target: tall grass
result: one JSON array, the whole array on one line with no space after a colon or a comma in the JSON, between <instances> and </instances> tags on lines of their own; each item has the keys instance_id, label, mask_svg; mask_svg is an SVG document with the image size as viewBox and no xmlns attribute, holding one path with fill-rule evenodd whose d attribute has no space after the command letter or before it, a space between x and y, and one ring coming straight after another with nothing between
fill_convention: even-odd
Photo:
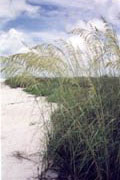
<instances>
[{"instance_id":1,"label":"tall grass","mask_svg":"<svg viewBox=\"0 0 120 180\"><path fill-rule=\"evenodd\" d=\"M72 180L73 179L120 179L120 155L119 157L120 147L119 143L120 139L120 133L119 129L120 123L120 108L119 110L120 100L119 79L115 78L101 78L99 84L96 81L94 84L94 92L91 93L89 89L84 89L80 88L77 90L78 94L70 93L69 101L63 102L63 106L58 109L51 117L52 127L52 131L50 135L49 134L49 139L47 155L49 159L53 159L54 165L60 167L61 171L64 171L64 175L63 178L69 179L70 176Z\"/></svg>"},{"instance_id":2,"label":"tall grass","mask_svg":"<svg viewBox=\"0 0 120 180\"><path fill-rule=\"evenodd\" d=\"M120 48L117 36L113 29L109 26L104 19L105 31L102 32L95 28L92 28L92 31L78 29L74 29L71 33L82 37L86 43L86 52L82 52L79 48L75 49L72 45L62 41L60 42L59 47L48 46L41 50L39 55L34 53L22 55L22 59L24 63L28 73L33 74L40 72L44 69L50 72L54 77L58 76L58 79L52 79L42 82L36 83L32 86L27 86L26 91L39 95L47 95L49 101L57 102L58 106L57 110L52 115L50 124L51 128L48 128L46 150L44 154L43 163L50 168L57 168L59 172L59 179L74 180L107 180L120 179ZM12 63L21 62L21 55L17 55L16 54L8 64ZM15 73L21 72L20 69L15 67ZM45 64L45 60L46 50L47 52L47 60Z\"/></svg>"},{"instance_id":3,"label":"tall grass","mask_svg":"<svg viewBox=\"0 0 120 180\"><path fill-rule=\"evenodd\" d=\"M45 157L48 162L52 160L53 164L53 167L58 167L60 172L59 179L86 180L97 179L101 180L103 179L107 180L120 179L120 108L120 80L119 76L120 48L115 32L105 22L106 28L105 34L95 29L92 33L78 29L74 30L73 33L76 33L84 38L89 47L88 59L83 59L87 61L87 66L85 71L89 70L83 74L87 76L83 78L83 84L80 83L80 78L72 78L72 87L70 81L66 86L62 85L57 95L61 100L59 104L59 108L53 113L51 119L52 127L48 137L47 151ZM78 52L68 45L65 44L72 60L77 64L80 73L83 72L81 66L82 57L78 56ZM73 71L75 77L77 71Z\"/></svg>"}]
</instances>

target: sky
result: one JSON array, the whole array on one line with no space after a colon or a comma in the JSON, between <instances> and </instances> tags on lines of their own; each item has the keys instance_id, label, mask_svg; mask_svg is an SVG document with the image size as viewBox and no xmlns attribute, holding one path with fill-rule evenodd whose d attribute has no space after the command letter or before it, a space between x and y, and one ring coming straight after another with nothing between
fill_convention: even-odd
<instances>
[{"instance_id":1,"label":"sky","mask_svg":"<svg viewBox=\"0 0 120 180\"><path fill-rule=\"evenodd\" d=\"M103 27L103 23L101 20L101 16L105 18L109 22L113 24L116 30L119 37L120 37L120 0L0 0L0 56L8 55L22 52L26 52L29 47L45 42L52 42L58 39L68 38L68 32L74 28L74 27L78 26L82 28L88 28L88 24L94 24L97 28L102 29ZM76 39L75 39L71 37L72 41L77 44Z\"/></svg>"}]
</instances>

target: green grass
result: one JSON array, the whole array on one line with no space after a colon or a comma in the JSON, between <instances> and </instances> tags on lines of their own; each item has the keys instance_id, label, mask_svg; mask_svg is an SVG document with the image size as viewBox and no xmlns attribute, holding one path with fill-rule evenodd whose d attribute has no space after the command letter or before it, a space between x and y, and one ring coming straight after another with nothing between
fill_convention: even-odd
<instances>
[{"instance_id":1,"label":"green grass","mask_svg":"<svg viewBox=\"0 0 120 180\"><path fill-rule=\"evenodd\" d=\"M74 95L79 93L78 88L76 87L80 86L85 92L85 89L88 89L89 85L87 78L83 77L79 78L39 78L31 77L33 78L29 77L16 76L11 78L10 78L5 81L6 84L13 88L15 88L19 87L24 88L24 91L31 94L38 96L47 96L48 103L49 102L58 102L62 103L66 101L66 102L70 100L71 101L70 97L71 97Z\"/></svg>"},{"instance_id":2,"label":"green grass","mask_svg":"<svg viewBox=\"0 0 120 180\"><path fill-rule=\"evenodd\" d=\"M98 79L93 78L91 79L93 87L89 87L87 90L80 87L75 87L78 94L74 93L71 88L70 92L68 88L68 94L69 98L63 101L63 106L53 113L51 118L52 126L52 133L48 136L49 141L48 142L47 155L48 159L52 159L55 166L59 167L61 172L64 172L64 176L63 179L69 179L70 176L72 180L86 179L84 180L99 179L115 179L119 180L120 176L120 129L120 82L118 78L113 78L103 77Z\"/></svg>"},{"instance_id":3,"label":"green grass","mask_svg":"<svg viewBox=\"0 0 120 180\"><path fill-rule=\"evenodd\" d=\"M48 96L52 94L53 94L55 89L58 88L59 84L59 81L57 79L43 78L39 78L37 79L38 83L34 85L34 84L25 88L24 91L28 92L29 93L33 94L37 96Z\"/></svg>"},{"instance_id":4,"label":"green grass","mask_svg":"<svg viewBox=\"0 0 120 180\"><path fill-rule=\"evenodd\" d=\"M31 83L33 85L37 83L37 79L33 78L35 77L30 76L26 76L22 75L24 76L20 75L22 76L17 76L11 77L5 80L5 84L10 86L12 88L19 88L17 87L25 88L31 86Z\"/></svg>"}]
</instances>

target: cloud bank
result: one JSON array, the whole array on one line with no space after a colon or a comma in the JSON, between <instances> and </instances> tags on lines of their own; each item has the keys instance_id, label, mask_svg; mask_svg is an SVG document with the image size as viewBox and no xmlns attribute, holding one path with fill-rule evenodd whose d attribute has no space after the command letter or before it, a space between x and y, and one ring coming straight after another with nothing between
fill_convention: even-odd
<instances>
[{"instance_id":1,"label":"cloud bank","mask_svg":"<svg viewBox=\"0 0 120 180\"><path fill-rule=\"evenodd\" d=\"M56 39L63 38L67 38L67 33L73 28L77 26L84 28L89 28L90 24L95 25L99 30L104 30L104 26L100 18L101 16L105 17L107 21L113 24L120 38L120 17L120 4L120 0L74 0L76 1L70 0L28 0L0 0L0 19L1 23L0 32L0 55L6 55L27 51L26 43L30 46L44 42L50 42ZM76 42L73 37L72 41Z\"/></svg>"}]
</instances>

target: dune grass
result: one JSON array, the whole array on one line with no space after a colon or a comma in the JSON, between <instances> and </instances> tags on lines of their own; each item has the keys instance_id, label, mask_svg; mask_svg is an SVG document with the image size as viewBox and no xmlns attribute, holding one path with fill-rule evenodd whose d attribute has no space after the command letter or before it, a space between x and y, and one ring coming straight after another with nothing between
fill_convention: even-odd
<instances>
[{"instance_id":1,"label":"dune grass","mask_svg":"<svg viewBox=\"0 0 120 180\"><path fill-rule=\"evenodd\" d=\"M72 180L83 179L116 179L120 179L120 144L119 146L120 138L120 130L119 132L120 124L120 82L118 78L101 78L98 83L94 78L94 90L90 88L84 90L80 87L76 87L78 94L74 94L71 89L71 91L68 102L67 98L64 103L63 101L63 106L58 108L56 112L54 112L51 118L52 126L52 132L49 136L47 156L48 158L53 160L55 166L59 167L62 175L61 175L63 179L69 179L70 176Z\"/></svg>"},{"instance_id":2,"label":"dune grass","mask_svg":"<svg viewBox=\"0 0 120 180\"><path fill-rule=\"evenodd\" d=\"M22 88L26 88L30 86L32 85L30 84L35 85L37 83L37 79L31 76L19 75L21 76L17 75L19 76L10 77L5 80L5 84L10 86L12 88L16 88L21 87Z\"/></svg>"}]
</instances>

